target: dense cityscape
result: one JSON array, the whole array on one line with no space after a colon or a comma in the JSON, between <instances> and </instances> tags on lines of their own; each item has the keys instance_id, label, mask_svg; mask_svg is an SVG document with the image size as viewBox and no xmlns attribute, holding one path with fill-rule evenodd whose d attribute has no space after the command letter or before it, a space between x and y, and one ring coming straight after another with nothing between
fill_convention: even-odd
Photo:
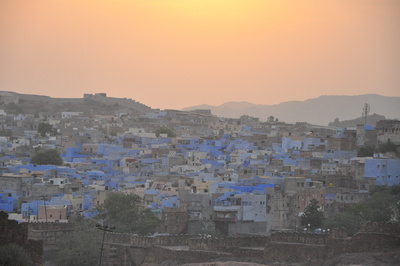
<instances>
[{"instance_id":1,"label":"dense cityscape","mask_svg":"<svg viewBox=\"0 0 400 266\"><path fill-rule=\"evenodd\" d=\"M2 92L0 100L0 209L20 225L26 226L26 239L13 241L27 247L29 241L40 241L43 254L30 250L38 264L61 258L57 265L93 265L98 263L100 244L102 265L139 265L137 258L131 259L118 246L122 240L114 235L125 234L135 239L127 240L133 247L141 245L140 239L153 239L146 246L189 246L188 252L192 249L218 251L210 246L206 248L198 242L241 237L246 243L236 243L235 246L253 246L267 248L272 236L288 232L325 238L318 243L326 246L328 237L352 237L368 222L399 224L400 146L400 120L380 120L374 125L363 123L351 127L319 126L301 122L289 124L270 115L264 121L244 114L238 119L217 117L208 110L181 111L177 110L155 110L132 100L107 97L105 93L85 94L80 105L58 103L58 111L40 111L41 97ZM92 241L81 245L96 247L83 256L91 260L78 262L79 252L72 250L70 255L66 255L65 239L69 239L69 248L77 247L79 242ZM188 261L178 257L168 258L178 263L205 262L199 259ZM320 262L330 257L321 255L308 260ZM280 260L267 255L263 261ZM390 237L400 237L391 232ZM263 262L259 256L257 262Z\"/></svg>"}]
</instances>

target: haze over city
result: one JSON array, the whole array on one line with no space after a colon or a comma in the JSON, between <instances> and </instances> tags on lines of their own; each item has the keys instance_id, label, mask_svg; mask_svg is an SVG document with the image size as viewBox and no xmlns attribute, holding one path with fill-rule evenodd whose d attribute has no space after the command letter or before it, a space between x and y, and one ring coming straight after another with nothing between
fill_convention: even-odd
<instances>
[{"instance_id":1,"label":"haze over city","mask_svg":"<svg viewBox=\"0 0 400 266\"><path fill-rule=\"evenodd\" d=\"M295 100L304 100L322 95L353 95L375 93L387 96L400 96L399 86L400 82L400 30L400 4L398 0L326 1L312 0L298 1L278 0L167 0L159 1L137 0L68 0L32 0L0 1L0 90L68 98L79 98L85 93L104 92L113 97L128 97L155 108L168 108L179 109L189 106L203 104L219 105L231 101L245 101L257 104L274 104Z\"/></svg>"},{"instance_id":2,"label":"haze over city","mask_svg":"<svg viewBox=\"0 0 400 266\"><path fill-rule=\"evenodd\" d=\"M277 265L360 265L381 266L400 265L400 0L0 0L0 265L90 266L95 265L143 266L182 265L246 266Z\"/></svg>"}]
</instances>

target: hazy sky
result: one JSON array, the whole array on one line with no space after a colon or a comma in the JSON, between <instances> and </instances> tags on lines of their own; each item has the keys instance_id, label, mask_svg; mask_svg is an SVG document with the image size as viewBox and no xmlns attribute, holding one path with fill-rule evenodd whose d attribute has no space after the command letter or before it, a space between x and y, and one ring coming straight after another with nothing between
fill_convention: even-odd
<instances>
[{"instance_id":1,"label":"hazy sky","mask_svg":"<svg viewBox=\"0 0 400 266\"><path fill-rule=\"evenodd\" d=\"M389 96L400 96L400 0L0 0L0 90L60 97L82 98L84 93L106 92L108 96L131 98L154 108L171 108L178 109L203 103L217 105L230 101L245 101L261 104L274 104L286 101L314 98L323 95L351 95L373 93Z\"/></svg>"}]
</instances>

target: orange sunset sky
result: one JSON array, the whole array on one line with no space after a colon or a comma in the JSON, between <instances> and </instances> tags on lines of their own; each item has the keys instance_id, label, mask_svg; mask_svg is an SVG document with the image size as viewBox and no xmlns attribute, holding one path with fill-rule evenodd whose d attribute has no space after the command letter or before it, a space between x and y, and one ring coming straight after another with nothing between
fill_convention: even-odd
<instances>
[{"instance_id":1,"label":"orange sunset sky","mask_svg":"<svg viewBox=\"0 0 400 266\"><path fill-rule=\"evenodd\" d=\"M127 97L155 108L176 109L199 104L219 105L229 101L244 101L260 104L275 104L286 101L303 100L324 95L352 95L374 93L389 96L400 96L400 0L0 0L0 90L59 97L82 98L84 93L106 92L111 97Z\"/></svg>"}]
</instances>

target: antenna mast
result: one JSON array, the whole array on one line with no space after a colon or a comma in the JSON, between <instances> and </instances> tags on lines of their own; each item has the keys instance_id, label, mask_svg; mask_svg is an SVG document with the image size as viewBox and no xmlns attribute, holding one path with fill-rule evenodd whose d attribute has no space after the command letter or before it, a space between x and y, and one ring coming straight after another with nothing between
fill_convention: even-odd
<instances>
[{"instance_id":1,"label":"antenna mast","mask_svg":"<svg viewBox=\"0 0 400 266\"><path fill-rule=\"evenodd\" d=\"M368 124L367 123L367 117L370 111L370 105L367 103L365 103L363 109L363 111L362 115L364 118L364 125Z\"/></svg>"}]
</instances>

